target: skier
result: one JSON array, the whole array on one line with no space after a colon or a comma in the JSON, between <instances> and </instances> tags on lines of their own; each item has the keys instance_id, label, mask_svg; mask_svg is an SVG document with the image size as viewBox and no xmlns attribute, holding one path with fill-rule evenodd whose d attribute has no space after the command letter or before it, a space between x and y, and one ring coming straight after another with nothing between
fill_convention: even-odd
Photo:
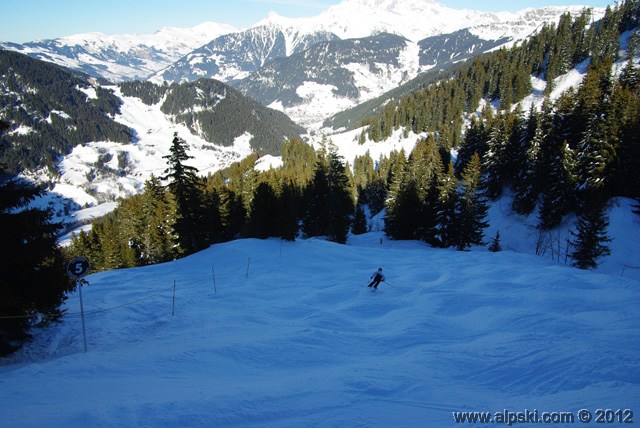
<instances>
[{"instance_id":1,"label":"skier","mask_svg":"<svg viewBox=\"0 0 640 428\"><path fill-rule=\"evenodd\" d=\"M381 282L385 280L385 278L382 272L382 268L378 268L378 270L369 278L374 280L369 284L368 283L368 287L372 287L377 290L377 287L380 283Z\"/></svg>"}]
</instances>

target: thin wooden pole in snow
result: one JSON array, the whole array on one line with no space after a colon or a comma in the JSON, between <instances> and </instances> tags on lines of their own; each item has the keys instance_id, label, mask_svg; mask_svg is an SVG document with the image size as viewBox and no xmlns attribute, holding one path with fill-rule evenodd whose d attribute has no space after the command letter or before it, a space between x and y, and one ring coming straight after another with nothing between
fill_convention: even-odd
<instances>
[{"instance_id":1,"label":"thin wooden pole in snow","mask_svg":"<svg viewBox=\"0 0 640 428\"><path fill-rule=\"evenodd\" d=\"M86 336L85 321L83 304L82 289L82 281L78 281L77 286L79 291L80 305L81 315L82 331L83 335L84 351L86 354L87 350L87 341Z\"/></svg>"},{"instance_id":2,"label":"thin wooden pole in snow","mask_svg":"<svg viewBox=\"0 0 640 428\"><path fill-rule=\"evenodd\" d=\"M173 291L172 311L172 317L174 316L175 312L175 304L176 286L176 280L174 280Z\"/></svg>"}]
</instances>

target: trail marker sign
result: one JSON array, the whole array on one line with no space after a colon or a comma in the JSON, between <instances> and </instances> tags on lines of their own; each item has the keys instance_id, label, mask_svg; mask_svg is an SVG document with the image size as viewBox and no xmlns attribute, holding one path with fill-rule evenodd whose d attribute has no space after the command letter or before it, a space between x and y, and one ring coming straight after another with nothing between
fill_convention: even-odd
<instances>
[{"instance_id":1,"label":"trail marker sign","mask_svg":"<svg viewBox=\"0 0 640 428\"><path fill-rule=\"evenodd\" d=\"M90 264L87 258L80 257L76 257L68 263L66 268L67 272L70 277L75 279L79 279L87 275L90 269Z\"/></svg>"}]
</instances>

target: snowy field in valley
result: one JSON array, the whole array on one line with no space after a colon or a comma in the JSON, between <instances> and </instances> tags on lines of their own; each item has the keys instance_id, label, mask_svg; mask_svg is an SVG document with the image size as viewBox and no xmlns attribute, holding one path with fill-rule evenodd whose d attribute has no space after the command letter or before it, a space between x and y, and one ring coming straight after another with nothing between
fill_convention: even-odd
<instances>
[{"instance_id":1,"label":"snowy field in valley","mask_svg":"<svg viewBox=\"0 0 640 428\"><path fill-rule=\"evenodd\" d=\"M640 280L627 276L586 272L555 263L546 258L509 251L494 253L479 248L467 253L431 248L419 242L383 240L380 232L370 232L340 245L316 239L285 242L278 240L242 240L220 244L186 258L162 265L92 274L83 290L88 352L84 354L78 293L71 295L66 305L68 313L62 322L37 333L35 339L19 353L1 362L0 399L3 404L2 427L375 427L456 426L452 411L504 411L574 412L584 409L632 409L639 420L640 374ZM374 292L366 288L371 272L382 265L389 281Z\"/></svg>"}]
</instances>

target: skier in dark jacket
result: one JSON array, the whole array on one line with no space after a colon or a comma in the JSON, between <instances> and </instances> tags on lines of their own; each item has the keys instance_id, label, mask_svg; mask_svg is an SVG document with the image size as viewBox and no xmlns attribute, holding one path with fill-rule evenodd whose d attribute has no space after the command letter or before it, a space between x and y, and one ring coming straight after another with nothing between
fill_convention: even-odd
<instances>
[{"instance_id":1,"label":"skier in dark jacket","mask_svg":"<svg viewBox=\"0 0 640 428\"><path fill-rule=\"evenodd\" d=\"M371 276L372 282L367 286L370 287L377 288L377 287L380 283L381 282L385 280L385 278L382 272L382 268L378 268L378 270Z\"/></svg>"}]
</instances>

